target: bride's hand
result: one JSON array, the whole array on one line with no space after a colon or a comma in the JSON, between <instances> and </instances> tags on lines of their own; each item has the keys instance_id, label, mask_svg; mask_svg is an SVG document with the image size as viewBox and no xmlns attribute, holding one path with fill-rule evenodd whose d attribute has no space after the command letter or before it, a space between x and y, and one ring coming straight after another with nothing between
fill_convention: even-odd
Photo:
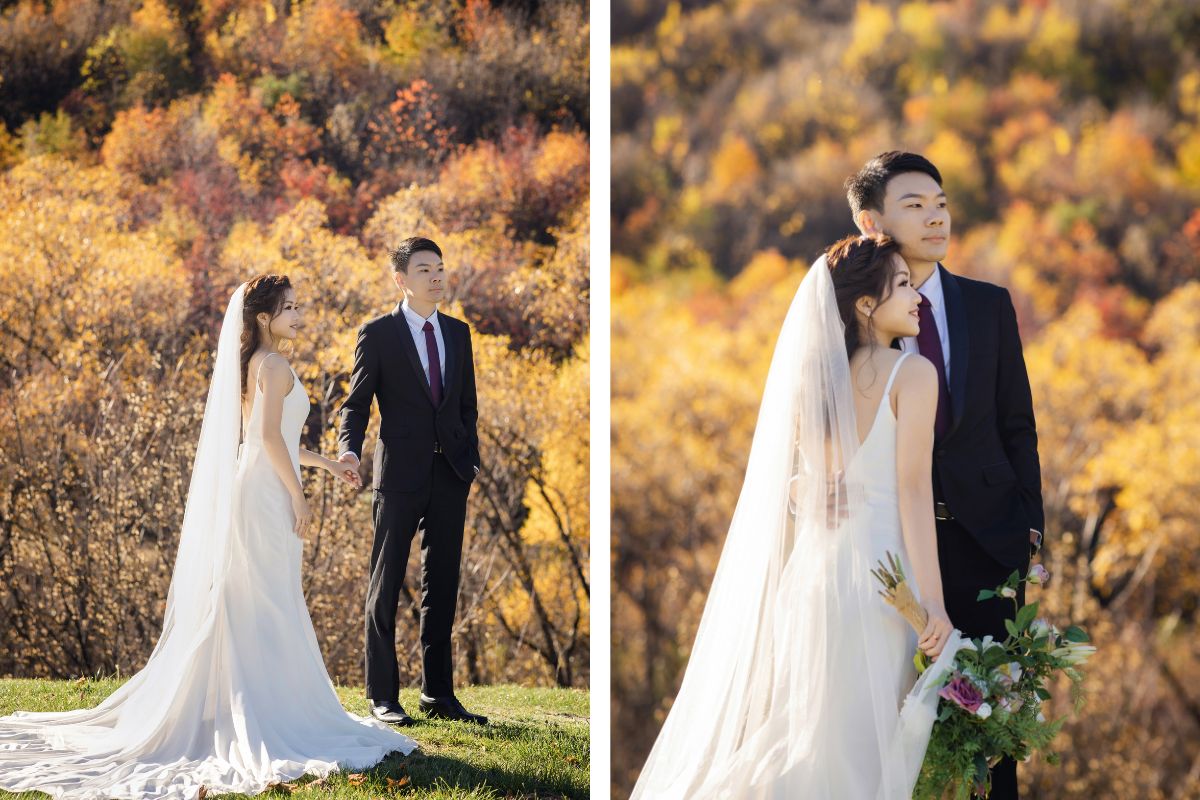
<instances>
[{"instance_id":1,"label":"bride's hand","mask_svg":"<svg viewBox=\"0 0 1200 800\"><path fill-rule=\"evenodd\" d=\"M940 654L952 630L953 626L944 609L935 609L928 610L928 619L925 629L919 637L918 648L932 659L936 659Z\"/></svg>"},{"instance_id":2,"label":"bride's hand","mask_svg":"<svg viewBox=\"0 0 1200 800\"><path fill-rule=\"evenodd\" d=\"M312 520L312 513L306 499L302 493L291 497L292 507L295 517L294 531L300 539L304 539Z\"/></svg>"},{"instance_id":3,"label":"bride's hand","mask_svg":"<svg viewBox=\"0 0 1200 800\"><path fill-rule=\"evenodd\" d=\"M361 477L357 470L357 465L348 459L335 461L334 460L326 459L324 467L329 471L337 478L356 489L360 489L362 484Z\"/></svg>"}]
</instances>

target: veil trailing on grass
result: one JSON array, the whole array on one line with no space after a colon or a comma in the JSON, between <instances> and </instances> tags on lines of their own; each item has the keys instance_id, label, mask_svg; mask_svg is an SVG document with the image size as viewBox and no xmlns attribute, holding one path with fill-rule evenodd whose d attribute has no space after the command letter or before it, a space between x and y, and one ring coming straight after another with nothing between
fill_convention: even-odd
<instances>
[{"instance_id":1,"label":"veil trailing on grass","mask_svg":"<svg viewBox=\"0 0 1200 800\"><path fill-rule=\"evenodd\" d=\"M302 539L295 533L291 499L264 447L263 397L257 392L242 445L240 341L245 284L233 294L224 319L197 449L161 635L145 666L96 708L60 713L19 713L0 719L0 789L35 789L69 800L193 800L203 792L257 794L271 784L308 773L326 775L337 769L372 767L391 752L411 753L417 743L382 722L349 714L342 706L328 675L301 588ZM296 378L291 391L283 397L278 431L298 474L300 437L310 410L309 398Z\"/></svg>"},{"instance_id":2,"label":"veil trailing on grass","mask_svg":"<svg viewBox=\"0 0 1200 800\"><path fill-rule=\"evenodd\" d=\"M908 798L923 756L936 699L922 682L913 691L924 699L910 710L920 716L901 725L898 700L909 688L898 679L913 653L887 627L900 618L877 594L869 544L872 513L863 471L895 469L895 465L861 465L849 362L830 270L822 256L804 277L787 314L772 357L743 484L681 686L633 792L634 799L798 797L813 798L867 797ZM840 782L847 773L862 778L852 786Z\"/></svg>"},{"instance_id":3,"label":"veil trailing on grass","mask_svg":"<svg viewBox=\"0 0 1200 800\"><path fill-rule=\"evenodd\" d=\"M143 753L157 741L165 743L177 731L189 730L170 717L180 694L207 687L208 681L192 679L194 671L210 669L211 663L192 657L220 620L214 619L220 606L217 600L229 572L232 554L235 485L241 427L241 383L240 350L244 285L240 285L229 302L219 336L216 358L192 471L174 570L169 588L162 632L145 667L95 708L65 712L36 713L22 712L0 719L0 786L9 786L24 773L59 765L63 772L78 771L80 786L87 785L90 769L97 780L105 780L105 770L121 760L124 753ZM38 756L40 764L28 766L31 756ZM195 709L204 707L204 698L196 698Z\"/></svg>"}]
</instances>

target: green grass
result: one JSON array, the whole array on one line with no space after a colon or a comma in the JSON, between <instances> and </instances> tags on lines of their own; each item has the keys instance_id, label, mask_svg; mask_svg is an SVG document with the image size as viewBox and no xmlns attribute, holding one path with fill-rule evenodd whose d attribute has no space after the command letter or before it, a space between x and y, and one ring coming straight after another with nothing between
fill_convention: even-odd
<instances>
[{"instance_id":1,"label":"green grass","mask_svg":"<svg viewBox=\"0 0 1200 800\"><path fill-rule=\"evenodd\" d=\"M373 768L354 775L343 771L320 780L310 776L273 788L259 797L292 796L325 800L377 800L394 797L446 800L495 800L499 798L588 798L589 774L589 697L586 690L505 686L478 686L461 688L455 692L467 708L491 718L487 727L440 721L426 721L417 709L418 690L402 690L400 701L420 722L402 730L420 743L421 752L404 757L394 754ZM123 682L113 678L79 682L14 679L0 679L0 716L16 710L51 711L90 707L99 703ZM361 687L337 687L344 708L364 717L369 712ZM33 792L18 794L0 791L0 800L45 798L44 794Z\"/></svg>"}]
</instances>

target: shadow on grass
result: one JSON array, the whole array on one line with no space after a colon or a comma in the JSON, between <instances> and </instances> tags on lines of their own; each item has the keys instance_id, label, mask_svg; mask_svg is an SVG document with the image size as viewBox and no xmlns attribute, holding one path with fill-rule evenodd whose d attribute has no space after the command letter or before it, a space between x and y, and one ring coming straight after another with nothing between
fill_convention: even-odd
<instances>
[{"instance_id":1,"label":"shadow on grass","mask_svg":"<svg viewBox=\"0 0 1200 800\"><path fill-rule=\"evenodd\" d=\"M498 797L507 797L515 790L537 797L588 797L588 789L575 784L566 776L533 775L520 770L496 765L480 766L449 755L418 751L408 756L393 753L377 765L363 773L368 781L386 784L406 778L413 789L453 788L458 789L478 789L495 791Z\"/></svg>"}]
</instances>

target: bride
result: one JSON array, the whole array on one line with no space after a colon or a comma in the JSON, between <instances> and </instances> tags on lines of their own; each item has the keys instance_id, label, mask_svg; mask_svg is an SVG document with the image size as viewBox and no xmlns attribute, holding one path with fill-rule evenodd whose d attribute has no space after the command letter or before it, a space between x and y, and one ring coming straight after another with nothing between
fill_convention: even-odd
<instances>
[{"instance_id":1,"label":"bride","mask_svg":"<svg viewBox=\"0 0 1200 800\"><path fill-rule=\"evenodd\" d=\"M931 480L937 377L931 362L890 349L892 339L917 335L919 298L896 244L888 238L850 237L835 244L809 269L792 302L773 354L743 485L679 692L635 787L632 798L799 798L819 800L910 798L927 746L937 703L936 688L962 642L944 610L936 546ZM870 570L890 551L898 556L930 620L920 637L880 596ZM912 658L917 646L935 661L918 680Z\"/></svg>"},{"instance_id":2,"label":"bride","mask_svg":"<svg viewBox=\"0 0 1200 800\"><path fill-rule=\"evenodd\" d=\"M237 288L226 310L195 459L161 635L145 667L94 709L48 713L19 712L0 719L0 788L12 791L36 790L69 798L197 798L203 792L257 794L274 782L375 765L390 752L412 753L417 743L382 723L345 712L327 675L301 589L300 569L303 538L312 518L300 483L300 465L322 467L351 482L335 462L298 447L301 431L309 412L309 400L295 372L277 351L278 344L296 338L302 317L287 276L261 275Z\"/></svg>"}]
</instances>

